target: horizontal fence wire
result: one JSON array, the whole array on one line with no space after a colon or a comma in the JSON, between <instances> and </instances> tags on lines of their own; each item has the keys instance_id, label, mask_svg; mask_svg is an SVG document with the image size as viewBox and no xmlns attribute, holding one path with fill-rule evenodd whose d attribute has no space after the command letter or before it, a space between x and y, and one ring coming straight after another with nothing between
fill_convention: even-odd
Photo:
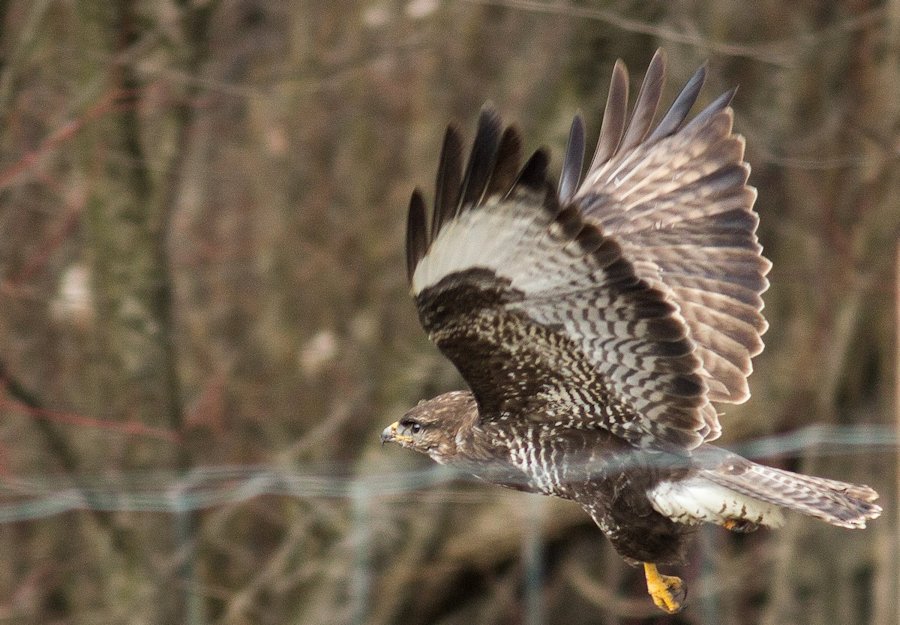
<instances>
[{"instance_id":1,"label":"horizontal fence wire","mask_svg":"<svg viewBox=\"0 0 900 625\"><path fill-rule=\"evenodd\" d=\"M0 524L46 518L76 510L180 513L242 503L267 494L305 499L326 498L344 498L365 506L364 499L387 498L429 489L464 477L465 473L438 465L424 469L380 474L346 475L339 468L320 465L302 470L284 467L250 465L199 467L186 472L157 471L78 476L0 476ZM864 425L860 426L812 426L790 433L758 439L730 448L751 460L800 455L828 456L889 451L897 448L897 432L887 426Z\"/></svg>"}]
</instances>

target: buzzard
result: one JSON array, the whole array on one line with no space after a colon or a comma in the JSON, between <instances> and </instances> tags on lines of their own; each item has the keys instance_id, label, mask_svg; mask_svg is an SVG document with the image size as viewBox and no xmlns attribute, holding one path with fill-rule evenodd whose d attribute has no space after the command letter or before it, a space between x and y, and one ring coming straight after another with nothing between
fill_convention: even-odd
<instances>
[{"instance_id":1,"label":"buzzard","mask_svg":"<svg viewBox=\"0 0 900 625\"><path fill-rule=\"evenodd\" d=\"M582 178L586 130L579 114L572 122L558 186L550 181L547 150L538 150L522 164L522 138L516 127L505 127L490 104L482 109L472 150L464 167L462 134L451 124L445 135L437 173L434 207L429 216L421 191L414 191L409 207L406 243L408 278L422 324L429 337L453 363L472 390L447 393L422 402L384 430L381 439L427 454L437 462L462 468L487 481L522 490L565 498L581 504L627 562L644 567L649 595L660 609L673 614L682 608L687 589L678 577L660 574L656 566L683 563L686 538L699 523L713 523L738 532L782 525L784 510L793 510L841 527L860 528L880 514L876 491L866 486L802 475L757 464L709 443L721 434L715 403L746 402L752 357L761 352L767 323L761 313L769 268L756 237L755 189L747 185L749 166L743 161L744 139L732 133L734 89L715 99L694 118L687 120L705 79L705 66L696 71L658 122L654 122L665 78L665 56L656 52L628 117L628 73L622 60L615 64L596 151Z\"/></svg>"}]
</instances>

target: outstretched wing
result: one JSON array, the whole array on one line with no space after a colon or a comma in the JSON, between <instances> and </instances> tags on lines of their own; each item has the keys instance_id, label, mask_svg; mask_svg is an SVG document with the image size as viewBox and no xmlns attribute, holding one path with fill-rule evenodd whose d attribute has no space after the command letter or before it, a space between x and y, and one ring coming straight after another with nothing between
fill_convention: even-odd
<instances>
[{"instance_id":1,"label":"outstretched wing","mask_svg":"<svg viewBox=\"0 0 900 625\"><path fill-rule=\"evenodd\" d=\"M750 397L747 379L752 370L751 358L763 350L761 335L768 329L762 311L761 293L769 286L766 277L771 265L761 252L755 233L758 219L752 208L757 192L746 184L750 167L743 162L744 138L732 134L733 112L729 105L735 90L723 94L687 124L686 119L705 79L705 68L698 69L657 127L650 132L664 77L664 58L659 51L650 64L630 122L626 127L622 115L606 115L595 159L574 199L583 206L585 216L617 240L639 276L678 306L703 366L701 373L708 387L710 401L741 403ZM606 110L623 111L627 102L627 72L621 62L615 66Z\"/></svg>"},{"instance_id":2,"label":"outstretched wing","mask_svg":"<svg viewBox=\"0 0 900 625\"><path fill-rule=\"evenodd\" d=\"M548 181L546 152L537 151L520 170L521 139L514 127L503 130L498 115L489 108L483 110L468 164L462 172L462 141L456 128L448 128L438 170L435 203L429 224L425 202L418 190L411 199L407 237L407 260L410 282L424 329L470 384L483 418L546 420L572 427L604 427L633 444L648 448L691 449L718 433L716 414L709 402L711 384L716 382L703 360L689 320L682 311L682 301L673 286L662 278L667 268L654 262L656 250L644 251L638 235L648 230L633 226L613 235L604 219L612 219L618 203L600 182L605 166L641 149L659 160L694 158L694 141L682 141L674 154L671 140L696 127L704 129L718 117L701 113L697 121L680 128L689 107L683 94L650 137L642 127L650 124L643 102L653 98L652 88L649 96L640 96L633 121L625 128L624 105L612 91L607 111L598 152L584 185L579 186L584 140L582 120L575 119L558 192ZM730 267L707 266L703 270L727 275ZM745 175L733 184L744 189ZM643 210L653 229L659 225Z\"/></svg>"}]
</instances>

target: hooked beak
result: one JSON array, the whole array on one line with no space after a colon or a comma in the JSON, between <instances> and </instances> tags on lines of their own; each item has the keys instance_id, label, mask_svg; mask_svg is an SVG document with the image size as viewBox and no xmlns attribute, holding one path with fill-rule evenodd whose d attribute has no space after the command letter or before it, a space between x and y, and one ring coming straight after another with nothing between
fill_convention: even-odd
<instances>
[{"instance_id":1,"label":"hooked beak","mask_svg":"<svg viewBox=\"0 0 900 625\"><path fill-rule=\"evenodd\" d=\"M394 441L397 431L398 426L398 422L394 422L383 430L381 434L381 440L383 446L385 443Z\"/></svg>"},{"instance_id":2,"label":"hooked beak","mask_svg":"<svg viewBox=\"0 0 900 625\"><path fill-rule=\"evenodd\" d=\"M396 442L402 444L412 442L412 437L404 434L400 433L400 429L399 422L394 422L383 430L381 434L381 439L382 445L388 442Z\"/></svg>"}]
</instances>

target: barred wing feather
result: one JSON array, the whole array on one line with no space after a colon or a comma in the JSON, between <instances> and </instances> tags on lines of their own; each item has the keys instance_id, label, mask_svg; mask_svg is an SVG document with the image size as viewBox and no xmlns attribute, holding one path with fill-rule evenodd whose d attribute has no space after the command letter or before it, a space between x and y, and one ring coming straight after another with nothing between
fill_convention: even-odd
<instances>
[{"instance_id":1,"label":"barred wing feather","mask_svg":"<svg viewBox=\"0 0 900 625\"><path fill-rule=\"evenodd\" d=\"M711 399L740 400L745 391L750 356L761 349L760 334L766 328L759 312L767 267L753 233L756 222L741 156L743 143L731 135L728 102L683 124L702 81L702 70L695 75L657 127L650 131L662 88L664 62L658 54L650 66L632 118L626 125L622 95L624 66L617 64L599 145L584 182L580 184L584 128L579 116L574 120L558 192L547 177L547 154L540 149L520 169L521 139L515 128L504 128L492 107L483 109L471 153L463 173L462 140L454 126L448 129L438 170L435 204L429 220L423 196L416 191L410 204L407 239L409 281L425 331L461 372L477 399L482 420L533 419L579 428L603 427L640 448L689 450L718 435L719 425Z\"/></svg>"},{"instance_id":2,"label":"barred wing feather","mask_svg":"<svg viewBox=\"0 0 900 625\"><path fill-rule=\"evenodd\" d=\"M604 233L616 239L640 276L676 304L689 329L712 401L741 403L749 397L747 378L752 371L751 358L763 350L761 336L768 327L762 313L761 293L768 287L769 261L763 257L755 233L758 219L752 208L757 192L746 184L750 166L743 162L744 139L732 133L733 111L728 107L733 91L718 98L689 123L684 123L702 84L705 68L701 68L687 85L661 123L646 140L630 149L603 149L604 158L593 163L575 197L584 207L585 218L600 225ZM645 84L657 84L664 71L664 58L658 52L647 73ZM646 123L647 115L639 109L656 110L657 101L639 101L629 126ZM627 100L627 94L613 80L609 100Z\"/></svg>"}]
</instances>

